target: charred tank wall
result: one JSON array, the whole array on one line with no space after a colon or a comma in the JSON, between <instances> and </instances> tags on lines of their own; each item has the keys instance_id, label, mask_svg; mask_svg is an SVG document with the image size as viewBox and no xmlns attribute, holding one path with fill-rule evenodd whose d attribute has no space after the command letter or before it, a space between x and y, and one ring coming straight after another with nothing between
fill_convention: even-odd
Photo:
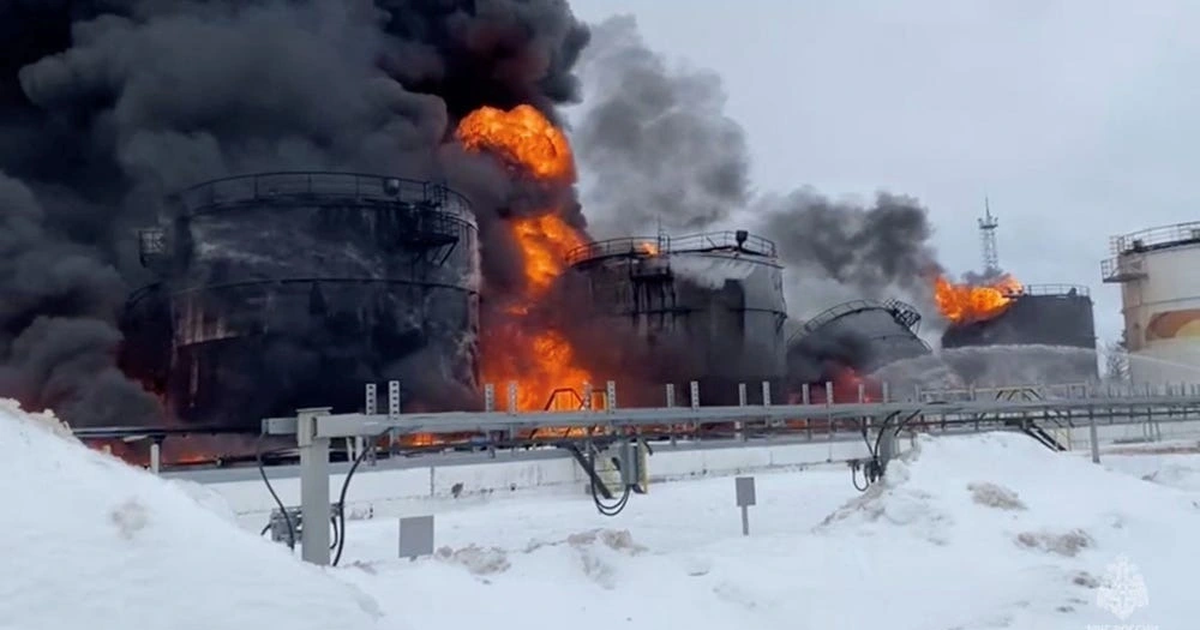
<instances>
[{"instance_id":1,"label":"charred tank wall","mask_svg":"<svg viewBox=\"0 0 1200 630\"><path fill-rule=\"evenodd\" d=\"M223 180L189 190L179 197L178 213L164 236L164 248L148 261L164 275L157 296L167 304L173 353L165 372L166 393L174 413L185 420L215 424L251 424L268 415L287 414L306 406L333 406L335 412L360 409L364 383L397 378L403 382L405 402L429 409L471 406L477 382L478 291L479 275L476 228L464 200L442 187L390 178L341 174L277 174Z\"/></svg>"},{"instance_id":2,"label":"charred tank wall","mask_svg":"<svg viewBox=\"0 0 1200 630\"><path fill-rule=\"evenodd\" d=\"M680 239L654 256L630 246L625 254L608 255L628 238L596 244L598 254L573 265L595 317L603 318L624 334L632 333L642 343L632 364L641 366L638 382L622 386L622 397L638 404L663 404L663 384L675 383L678 405L687 403L689 381L699 381L702 404L737 404L739 383L746 383L748 402L761 401L761 381L768 381L778 393L786 372L786 348L783 326L787 314L782 289L782 270L772 255L762 255L762 248L740 250L734 243L734 233L719 233L696 240Z\"/></svg>"}]
</instances>

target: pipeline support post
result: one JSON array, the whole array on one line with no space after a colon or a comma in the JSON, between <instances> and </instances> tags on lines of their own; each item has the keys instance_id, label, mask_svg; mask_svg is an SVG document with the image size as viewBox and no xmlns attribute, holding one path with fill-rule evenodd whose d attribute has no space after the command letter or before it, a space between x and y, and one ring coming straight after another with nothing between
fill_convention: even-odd
<instances>
[{"instance_id":1,"label":"pipeline support post","mask_svg":"<svg viewBox=\"0 0 1200 630\"><path fill-rule=\"evenodd\" d=\"M881 475L885 472L888 464L894 455L895 450L894 445L897 430L889 428L886 416L881 422L878 417L873 419L873 423L877 423L879 427L878 444L878 450L877 454ZM897 415L897 428L899 425L900 420Z\"/></svg>"},{"instance_id":2,"label":"pipeline support post","mask_svg":"<svg viewBox=\"0 0 1200 630\"><path fill-rule=\"evenodd\" d=\"M151 442L150 447L150 469L152 473L156 475L160 473L161 469L161 447L163 439L159 437L154 437Z\"/></svg>"},{"instance_id":3,"label":"pipeline support post","mask_svg":"<svg viewBox=\"0 0 1200 630\"><path fill-rule=\"evenodd\" d=\"M739 406L744 407L748 404L748 396L747 385L744 383L739 383L738 386ZM744 429L744 423L740 420L734 422L735 432L735 439L742 441L746 439L743 431Z\"/></svg>"},{"instance_id":4,"label":"pipeline support post","mask_svg":"<svg viewBox=\"0 0 1200 630\"><path fill-rule=\"evenodd\" d=\"M329 414L331 408L311 408L297 410L297 443L300 457L301 531L302 557L304 561L323 566L330 565L330 533L328 525L331 517L329 482L329 462L330 438L317 436L318 419Z\"/></svg>"},{"instance_id":5,"label":"pipeline support post","mask_svg":"<svg viewBox=\"0 0 1200 630\"><path fill-rule=\"evenodd\" d=\"M1100 458L1098 440L1098 432L1095 415L1093 410L1089 409L1089 437L1092 461L1096 464L1100 464Z\"/></svg>"}]
</instances>

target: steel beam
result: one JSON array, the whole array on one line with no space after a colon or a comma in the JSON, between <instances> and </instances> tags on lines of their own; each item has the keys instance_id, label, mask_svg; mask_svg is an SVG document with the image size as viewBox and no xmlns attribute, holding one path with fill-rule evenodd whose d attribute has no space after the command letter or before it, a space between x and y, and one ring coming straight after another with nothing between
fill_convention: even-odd
<instances>
[{"instance_id":1,"label":"steel beam","mask_svg":"<svg viewBox=\"0 0 1200 630\"><path fill-rule=\"evenodd\" d=\"M317 424L315 437L330 438L376 434L395 428L400 434L421 433L436 434L519 430L558 427L631 427L691 423L699 426L744 421L794 420L819 418L842 419L918 414L952 421L965 417L993 417L1020 420L1072 412L1084 418L1089 412L1103 416L1127 415L1144 418L1185 411L1200 412L1200 396L1176 397L1143 396L1135 398L1106 398L1030 400L987 400L932 402L898 402L755 406L733 406L650 408L619 408L600 413L590 410L534 412L456 412L399 414L394 416L352 413L323 416ZM268 419L263 421L264 432L273 435L288 435L296 433L295 419Z\"/></svg>"},{"instance_id":2,"label":"steel beam","mask_svg":"<svg viewBox=\"0 0 1200 630\"><path fill-rule=\"evenodd\" d=\"M620 409L615 406L615 390L610 382L605 411L537 412L460 412L421 414L330 414L328 408L299 410L295 418L266 419L262 422L264 433L296 435L300 458L302 533L302 558L317 565L330 563L328 523L330 519L329 464L330 439L377 434L389 429L402 433L446 433L506 431L552 427L602 427L628 429L657 425L689 424L693 427L751 420L781 420L815 418L868 420L882 432L879 455L885 463L894 452L895 426L888 426L887 418L924 416L921 421L905 427L941 425L944 433L947 424L978 431L985 422L991 428L1003 428L1056 414L1078 412L1089 419L1095 449L1095 418L1122 419L1122 423L1143 422L1165 414L1175 421L1187 418L1186 412L1200 410L1200 395L1026 400L976 400L937 402L919 401L838 404L834 403L770 406L699 407L693 384L693 406L650 409ZM829 425L830 440L834 439L833 423ZM1184 416L1173 416L1183 410Z\"/></svg>"}]
</instances>

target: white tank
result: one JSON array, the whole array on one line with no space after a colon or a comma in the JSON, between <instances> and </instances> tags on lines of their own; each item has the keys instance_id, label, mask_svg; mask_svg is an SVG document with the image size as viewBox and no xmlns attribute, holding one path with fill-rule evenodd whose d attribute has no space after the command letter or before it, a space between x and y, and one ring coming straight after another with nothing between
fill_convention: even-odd
<instances>
[{"instance_id":1,"label":"white tank","mask_svg":"<svg viewBox=\"0 0 1200 630\"><path fill-rule=\"evenodd\" d=\"M1104 282L1121 283L1122 307L1127 345L1130 353L1130 377L1137 383L1200 383L1200 221L1150 229L1111 238L1111 258L1101 263Z\"/></svg>"}]
</instances>

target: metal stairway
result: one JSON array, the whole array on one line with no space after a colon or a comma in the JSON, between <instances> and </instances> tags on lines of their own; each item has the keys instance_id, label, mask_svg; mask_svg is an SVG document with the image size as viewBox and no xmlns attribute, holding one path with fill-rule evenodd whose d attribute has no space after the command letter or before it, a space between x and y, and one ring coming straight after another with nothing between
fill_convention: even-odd
<instances>
[{"instance_id":1,"label":"metal stairway","mask_svg":"<svg viewBox=\"0 0 1200 630\"><path fill-rule=\"evenodd\" d=\"M1051 450L1063 453L1069 449L1044 428L1033 420L1028 418L1022 418L1005 421L1006 426L1018 428L1023 432ZM996 400L1020 400L1035 401L1044 400L1043 396L1037 391L1031 388L1022 388L1001 391L996 393ZM1048 415L1045 419L1053 424L1056 428L1061 429L1065 428L1069 430L1069 424L1065 425L1055 417ZM1051 412L1056 416L1060 415L1060 412Z\"/></svg>"}]
</instances>

